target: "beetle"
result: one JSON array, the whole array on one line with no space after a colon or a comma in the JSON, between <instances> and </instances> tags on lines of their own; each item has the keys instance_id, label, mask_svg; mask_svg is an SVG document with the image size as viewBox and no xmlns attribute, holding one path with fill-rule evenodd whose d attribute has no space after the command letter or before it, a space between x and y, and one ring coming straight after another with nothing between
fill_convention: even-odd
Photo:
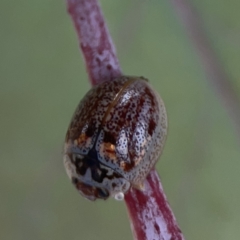
<instances>
[{"instance_id":1,"label":"beetle","mask_svg":"<svg viewBox=\"0 0 240 240\"><path fill-rule=\"evenodd\" d=\"M95 86L87 92L85 96L80 102L73 116L66 135L64 150L64 164L69 177L82 196L90 200L101 199L106 199L111 196L117 199L123 199L125 193L132 187L143 189L143 184L146 177L156 163L162 152L167 134L167 116L164 104L160 96L150 85L147 79L143 77L122 76L111 81L107 81Z\"/></svg>"}]
</instances>

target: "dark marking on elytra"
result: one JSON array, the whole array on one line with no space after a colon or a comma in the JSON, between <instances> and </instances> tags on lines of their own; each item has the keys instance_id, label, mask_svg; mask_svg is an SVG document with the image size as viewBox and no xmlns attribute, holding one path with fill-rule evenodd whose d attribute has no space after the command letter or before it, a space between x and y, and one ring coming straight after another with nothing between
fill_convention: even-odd
<instances>
[{"instance_id":1,"label":"dark marking on elytra","mask_svg":"<svg viewBox=\"0 0 240 240\"><path fill-rule=\"evenodd\" d=\"M151 106L155 109L157 104L156 101L156 99L154 93L152 91L151 92L149 88L145 88L145 92L147 96L148 94L151 104Z\"/></svg>"},{"instance_id":2,"label":"dark marking on elytra","mask_svg":"<svg viewBox=\"0 0 240 240\"><path fill-rule=\"evenodd\" d=\"M156 122L152 119L150 119L148 127L148 133L151 137L156 127Z\"/></svg>"},{"instance_id":3,"label":"dark marking on elytra","mask_svg":"<svg viewBox=\"0 0 240 240\"><path fill-rule=\"evenodd\" d=\"M95 129L93 126L95 125L91 124L90 124L87 129L86 132L87 137L92 137L94 135Z\"/></svg>"},{"instance_id":4,"label":"dark marking on elytra","mask_svg":"<svg viewBox=\"0 0 240 240\"><path fill-rule=\"evenodd\" d=\"M105 131L104 133L104 137L103 141L106 143L110 143L114 145L116 144L116 140L114 136L109 132Z\"/></svg>"},{"instance_id":5,"label":"dark marking on elytra","mask_svg":"<svg viewBox=\"0 0 240 240\"><path fill-rule=\"evenodd\" d=\"M133 170L134 165L135 167L135 162L133 161L130 162L132 163L128 163L124 166L124 170L127 172L129 172L132 168Z\"/></svg>"},{"instance_id":6,"label":"dark marking on elytra","mask_svg":"<svg viewBox=\"0 0 240 240\"><path fill-rule=\"evenodd\" d=\"M74 163L73 158L73 154L69 154L69 156L71 160L71 162L75 165L77 173L83 176L85 175L88 169L90 169L92 178L95 181L99 183L102 183L105 178L110 179L110 180L116 178L122 178L122 175L114 171L111 175L108 175L108 170L104 168L101 167L101 164L102 165L98 159L97 151L93 149L91 149L88 154L82 158L80 158L76 156L75 161Z\"/></svg>"}]
</instances>

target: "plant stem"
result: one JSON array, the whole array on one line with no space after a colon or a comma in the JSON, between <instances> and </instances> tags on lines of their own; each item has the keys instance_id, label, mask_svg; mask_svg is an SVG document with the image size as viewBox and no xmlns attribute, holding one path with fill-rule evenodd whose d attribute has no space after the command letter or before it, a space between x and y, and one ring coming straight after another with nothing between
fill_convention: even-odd
<instances>
[{"instance_id":1,"label":"plant stem","mask_svg":"<svg viewBox=\"0 0 240 240\"><path fill-rule=\"evenodd\" d=\"M115 49L112 40L105 23L104 18L97 0L67 0L68 10L71 16L77 32L81 50L84 56L85 61L87 70L89 75L89 79L92 85L95 85L99 83L113 79L121 75L121 71L118 60L116 56Z\"/></svg>"},{"instance_id":2,"label":"plant stem","mask_svg":"<svg viewBox=\"0 0 240 240\"><path fill-rule=\"evenodd\" d=\"M183 240L184 238L179 228L173 213L169 205L166 197L160 180L158 174L155 169L150 172L145 182L145 187L144 191L140 191L135 189L131 189L125 196L126 203L131 221L131 225L134 236L136 240L151 240L155 239L168 240Z\"/></svg>"},{"instance_id":3,"label":"plant stem","mask_svg":"<svg viewBox=\"0 0 240 240\"><path fill-rule=\"evenodd\" d=\"M68 9L74 23L78 36L80 44L85 60L91 84L95 85L104 81L110 81L118 76L122 75L118 61L112 41L107 29L102 13L97 0L67 0ZM125 200L131 221L133 233L136 240L183 240L184 238L180 231L166 198L158 175L156 170L152 170L145 182L145 188L143 192L136 189L131 189L126 195Z\"/></svg>"}]
</instances>

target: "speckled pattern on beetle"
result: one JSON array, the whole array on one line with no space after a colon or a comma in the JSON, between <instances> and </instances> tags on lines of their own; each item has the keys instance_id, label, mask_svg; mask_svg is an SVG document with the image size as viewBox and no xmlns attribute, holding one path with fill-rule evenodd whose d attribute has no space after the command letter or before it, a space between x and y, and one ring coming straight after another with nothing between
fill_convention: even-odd
<instances>
[{"instance_id":1,"label":"speckled pattern on beetle","mask_svg":"<svg viewBox=\"0 0 240 240\"><path fill-rule=\"evenodd\" d=\"M124 76L111 81L102 83L94 87L87 93L78 106L68 129L65 142L64 155L64 163L68 175L80 193L85 197L91 200L95 200L96 198L107 199L110 195L116 198L120 198L132 187L142 189L144 180L157 161L161 154L165 141L167 133L167 117L164 103L156 91L149 85L148 80L142 77L130 77Z\"/></svg>"}]
</instances>

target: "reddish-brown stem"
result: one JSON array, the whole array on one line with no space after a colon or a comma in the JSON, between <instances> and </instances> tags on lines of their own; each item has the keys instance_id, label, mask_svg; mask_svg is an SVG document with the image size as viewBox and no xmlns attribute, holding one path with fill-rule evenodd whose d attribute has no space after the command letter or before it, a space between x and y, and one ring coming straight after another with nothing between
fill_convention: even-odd
<instances>
[{"instance_id":1,"label":"reddish-brown stem","mask_svg":"<svg viewBox=\"0 0 240 240\"><path fill-rule=\"evenodd\" d=\"M154 239L169 240L183 240L184 238L179 228L173 213L169 205L166 197L160 180L158 174L155 169L150 172L145 182L144 191L133 189L126 194L125 199L128 210L131 220L131 224L133 233L136 240L150 240Z\"/></svg>"},{"instance_id":2,"label":"reddish-brown stem","mask_svg":"<svg viewBox=\"0 0 240 240\"><path fill-rule=\"evenodd\" d=\"M70 14L73 20L79 38L80 44L85 60L90 80L93 86L104 81L110 81L116 77L121 75L121 71L115 51L112 41L105 24L104 19L97 0L67 0L68 8ZM145 182L145 191L140 191L132 188L126 195L125 200L129 213L131 219L132 229L136 240L180 240L184 239L179 229L174 216L170 208L164 193L160 180L156 171L152 170Z\"/></svg>"},{"instance_id":3,"label":"reddish-brown stem","mask_svg":"<svg viewBox=\"0 0 240 240\"><path fill-rule=\"evenodd\" d=\"M190 0L169 0L175 10L178 14L180 21L185 28L188 35L196 51L201 62L203 68L211 85L217 94L232 120L239 138L240 140L240 100L230 79L213 48L205 31L202 25L202 20L198 13L192 4Z\"/></svg>"},{"instance_id":4,"label":"reddish-brown stem","mask_svg":"<svg viewBox=\"0 0 240 240\"><path fill-rule=\"evenodd\" d=\"M115 49L112 40L105 23L104 18L99 5L96 0L67 0L69 14L71 15L74 24L77 32L79 41L80 41L80 46L85 59L86 66L88 71L90 81L93 86L101 82L113 79L121 75L121 71L118 60L116 56Z\"/></svg>"}]
</instances>

